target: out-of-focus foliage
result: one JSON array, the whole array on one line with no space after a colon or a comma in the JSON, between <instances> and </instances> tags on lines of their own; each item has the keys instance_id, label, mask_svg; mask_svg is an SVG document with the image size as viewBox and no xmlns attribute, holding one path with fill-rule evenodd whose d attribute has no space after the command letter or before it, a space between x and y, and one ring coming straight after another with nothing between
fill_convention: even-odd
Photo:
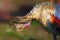
<instances>
[{"instance_id":1,"label":"out-of-focus foliage","mask_svg":"<svg viewBox=\"0 0 60 40\"><path fill-rule=\"evenodd\" d=\"M6 23L1 23L0 30L0 40L44 40L48 39L49 40L50 39L48 35L47 37L47 34L43 31L42 30L40 31L41 28L38 22L34 20L33 21L31 27L30 27L19 33L11 29L9 25ZM45 36L45 37L44 38L44 36Z\"/></svg>"}]
</instances>

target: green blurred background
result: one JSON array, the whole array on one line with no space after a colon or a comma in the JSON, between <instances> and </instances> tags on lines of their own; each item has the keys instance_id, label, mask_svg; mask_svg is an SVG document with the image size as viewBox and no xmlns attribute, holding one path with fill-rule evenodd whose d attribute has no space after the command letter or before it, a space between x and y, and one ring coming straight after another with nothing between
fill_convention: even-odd
<instances>
[{"instance_id":1,"label":"green blurred background","mask_svg":"<svg viewBox=\"0 0 60 40\"><path fill-rule=\"evenodd\" d=\"M1 23L0 26L0 40L51 40L51 38L49 34L44 30L42 28L40 24L38 24L40 23L35 20L34 19L30 27L25 29L21 32L19 32L19 33L10 28L9 24L7 23Z\"/></svg>"}]
</instances>

